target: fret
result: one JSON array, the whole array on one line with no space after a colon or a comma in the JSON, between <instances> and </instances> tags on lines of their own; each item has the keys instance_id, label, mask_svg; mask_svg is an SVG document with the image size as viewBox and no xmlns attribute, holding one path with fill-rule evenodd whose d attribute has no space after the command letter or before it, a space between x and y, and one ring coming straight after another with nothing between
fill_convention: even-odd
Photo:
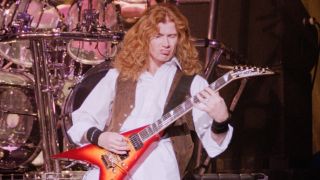
<instances>
[{"instance_id":1,"label":"fret","mask_svg":"<svg viewBox=\"0 0 320 180\"><path fill-rule=\"evenodd\" d=\"M192 99L192 102L189 103L193 104L191 103L194 102L195 103L199 103L201 101L197 98L199 97L194 96Z\"/></svg>"},{"instance_id":2,"label":"fret","mask_svg":"<svg viewBox=\"0 0 320 180\"><path fill-rule=\"evenodd\" d=\"M143 130L139 132L139 134L143 141L149 137L148 134L144 128Z\"/></svg>"},{"instance_id":3,"label":"fret","mask_svg":"<svg viewBox=\"0 0 320 180\"><path fill-rule=\"evenodd\" d=\"M156 124L154 122L152 125L152 130L153 132L157 132L158 130L158 128Z\"/></svg>"},{"instance_id":4,"label":"fret","mask_svg":"<svg viewBox=\"0 0 320 180\"><path fill-rule=\"evenodd\" d=\"M221 78L219 79L218 80L216 83L216 87L215 85L216 88L219 87L226 82L224 78Z\"/></svg>"},{"instance_id":5,"label":"fret","mask_svg":"<svg viewBox=\"0 0 320 180\"><path fill-rule=\"evenodd\" d=\"M213 90L218 89L216 88L221 86L221 84L225 83L225 80L222 78L218 78L220 79L217 79L213 85L214 86L209 86L212 87Z\"/></svg>"},{"instance_id":6,"label":"fret","mask_svg":"<svg viewBox=\"0 0 320 180\"><path fill-rule=\"evenodd\" d=\"M190 108L194 105L193 104L192 102L195 102L194 98L195 100L196 98L199 103L199 99L195 96L196 97L190 98L187 100L186 100L184 104L185 104L185 109L189 109Z\"/></svg>"},{"instance_id":7,"label":"fret","mask_svg":"<svg viewBox=\"0 0 320 180\"><path fill-rule=\"evenodd\" d=\"M149 125L146 129L148 135L151 135L153 133L151 127Z\"/></svg>"},{"instance_id":8,"label":"fret","mask_svg":"<svg viewBox=\"0 0 320 180\"><path fill-rule=\"evenodd\" d=\"M153 133L150 126L147 127L138 133L141 138L142 141L144 141L150 137Z\"/></svg>"},{"instance_id":9,"label":"fret","mask_svg":"<svg viewBox=\"0 0 320 180\"><path fill-rule=\"evenodd\" d=\"M185 112L185 108L181 107L183 106L181 105L177 107L175 111L176 113L177 114L173 117L177 117L181 115L181 114Z\"/></svg>"},{"instance_id":10,"label":"fret","mask_svg":"<svg viewBox=\"0 0 320 180\"><path fill-rule=\"evenodd\" d=\"M232 79L231 75L229 73L227 74L226 74L216 80L214 83L210 84L211 89L215 90L219 89L225 85Z\"/></svg>"},{"instance_id":11,"label":"fret","mask_svg":"<svg viewBox=\"0 0 320 180\"><path fill-rule=\"evenodd\" d=\"M180 106L177 107L172 110L172 116L171 114L172 118L176 118L175 117L180 114L178 113L180 112L178 108Z\"/></svg>"},{"instance_id":12,"label":"fret","mask_svg":"<svg viewBox=\"0 0 320 180\"><path fill-rule=\"evenodd\" d=\"M183 103L176 108L180 111L185 111L185 103Z\"/></svg>"},{"instance_id":13,"label":"fret","mask_svg":"<svg viewBox=\"0 0 320 180\"><path fill-rule=\"evenodd\" d=\"M185 103L183 103L179 105L180 108L184 110L185 110Z\"/></svg>"},{"instance_id":14,"label":"fret","mask_svg":"<svg viewBox=\"0 0 320 180\"><path fill-rule=\"evenodd\" d=\"M168 119L170 116L169 112L168 114L167 112L164 116L163 114L163 119Z\"/></svg>"},{"instance_id":15,"label":"fret","mask_svg":"<svg viewBox=\"0 0 320 180\"><path fill-rule=\"evenodd\" d=\"M209 87L214 90L215 88L216 90L216 82L215 82L211 84L210 85Z\"/></svg>"},{"instance_id":16,"label":"fret","mask_svg":"<svg viewBox=\"0 0 320 180\"><path fill-rule=\"evenodd\" d=\"M155 122L159 128L162 128L162 124L163 118L160 119Z\"/></svg>"},{"instance_id":17,"label":"fret","mask_svg":"<svg viewBox=\"0 0 320 180\"><path fill-rule=\"evenodd\" d=\"M174 114L174 110L172 110L168 112L169 116L168 118L172 117Z\"/></svg>"}]
</instances>

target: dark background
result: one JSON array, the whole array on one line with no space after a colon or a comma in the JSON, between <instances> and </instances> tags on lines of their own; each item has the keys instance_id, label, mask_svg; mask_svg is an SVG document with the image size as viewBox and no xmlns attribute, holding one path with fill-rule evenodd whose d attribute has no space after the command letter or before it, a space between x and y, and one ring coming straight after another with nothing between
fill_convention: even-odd
<instances>
[{"instance_id":1,"label":"dark background","mask_svg":"<svg viewBox=\"0 0 320 180\"><path fill-rule=\"evenodd\" d=\"M317 32L315 28L302 23L303 18L309 17L301 2L296 0L222 0L218 2L217 29L216 39L236 51L242 58L242 63L259 66L275 68L279 70L277 75L265 77L250 78L233 113L232 124L234 128L234 136L228 149L222 154L211 160L211 166L207 169L207 173L266 173L270 179L319 179L319 162L315 162L315 155L312 151L312 112L311 100L312 84L310 72L318 57ZM199 3L195 4L179 4L179 8L188 18L193 36L197 38L203 38L207 37L210 6L209 3ZM231 100L230 94L234 94L237 86L230 85L221 92L229 104ZM199 48L201 57L204 61L205 48Z\"/></svg>"}]
</instances>

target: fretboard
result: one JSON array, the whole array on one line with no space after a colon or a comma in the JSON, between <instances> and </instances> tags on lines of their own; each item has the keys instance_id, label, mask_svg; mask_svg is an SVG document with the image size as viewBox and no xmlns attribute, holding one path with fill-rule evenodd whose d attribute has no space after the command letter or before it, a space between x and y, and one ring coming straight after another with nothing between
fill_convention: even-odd
<instances>
[{"instance_id":1,"label":"fretboard","mask_svg":"<svg viewBox=\"0 0 320 180\"><path fill-rule=\"evenodd\" d=\"M166 128L170 125L188 112L193 108L193 104L195 103L199 103L199 98L198 100L197 96L192 96L170 111L162 116L162 117L142 130L138 134L143 142L144 142L154 135L160 132ZM219 78L209 86L212 90L217 91L222 88L234 79L232 77L229 72Z\"/></svg>"}]
</instances>

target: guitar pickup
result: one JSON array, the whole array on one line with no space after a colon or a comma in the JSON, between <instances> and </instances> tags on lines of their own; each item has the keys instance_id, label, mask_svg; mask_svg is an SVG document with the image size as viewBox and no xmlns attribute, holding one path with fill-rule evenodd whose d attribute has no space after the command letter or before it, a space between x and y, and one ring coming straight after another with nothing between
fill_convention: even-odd
<instances>
[{"instance_id":1,"label":"guitar pickup","mask_svg":"<svg viewBox=\"0 0 320 180\"><path fill-rule=\"evenodd\" d=\"M129 137L130 141L134 147L136 149L134 150L139 150L141 147L142 149L143 143L140 138L138 134L133 134L133 135Z\"/></svg>"}]
</instances>

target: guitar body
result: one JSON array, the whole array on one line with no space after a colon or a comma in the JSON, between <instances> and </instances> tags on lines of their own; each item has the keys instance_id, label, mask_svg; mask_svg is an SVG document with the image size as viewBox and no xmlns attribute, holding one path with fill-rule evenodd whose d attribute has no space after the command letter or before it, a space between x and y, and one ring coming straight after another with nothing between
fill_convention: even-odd
<instances>
[{"instance_id":1,"label":"guitar body","mask_svg":"<svg viewBox=\"0 0 320 180\"><path fill-rule=\"evenodd\" d=\"M159 140L160 136L159 135L155 135L147 140L148 141L143 142L143 146L137 149L132 142L133 141L128 141L130 148L129 152L125 155L118 155L102 148L98 146L90 144L79 148L74 149L51 156L54 158L60 158L78 160L84 161L88 163L93 164L99 167L100 171L100 175L99 180L119 180L123 179L134 165L135 163L142 155L152 143ZM121 134L128 139L132 136L136 134L146 127L142 127L137 129L123 133Z\"/></svg>"}]
</instances>

